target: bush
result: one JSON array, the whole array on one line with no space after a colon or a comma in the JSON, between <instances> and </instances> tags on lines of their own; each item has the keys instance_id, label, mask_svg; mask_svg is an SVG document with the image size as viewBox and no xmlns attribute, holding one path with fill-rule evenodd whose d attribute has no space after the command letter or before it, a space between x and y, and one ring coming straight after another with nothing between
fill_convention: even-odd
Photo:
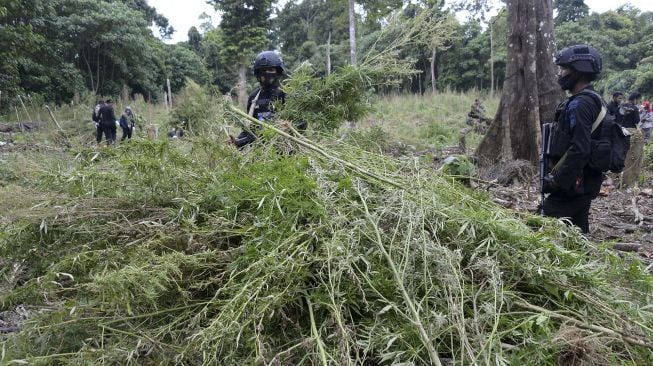
<instances>
[{"instance_id":1,"label":"bush","mask_svg":"<svg viewBox=\"0 0 653 366\"><path fill-rule=\"evenodd\" d=\"M185 124L187 129L196 134L202 134L207 132L216 130L215 122L216 116L219 113L221 102L214 101L203 88L192 80L188 79L185 86L177 97L176 106L173 111L172 116L172 124L168 127L175 127L180 124Z\"/></svg>"}]
</instances>

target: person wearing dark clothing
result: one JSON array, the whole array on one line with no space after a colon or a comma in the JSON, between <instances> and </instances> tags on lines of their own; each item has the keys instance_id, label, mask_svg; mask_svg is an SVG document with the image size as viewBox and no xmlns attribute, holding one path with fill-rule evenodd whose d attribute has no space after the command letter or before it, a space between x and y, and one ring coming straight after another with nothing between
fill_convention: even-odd
<instances>
[{"instance_id":1,"label":"person wearing dark clothing","mask_svg":"<svg viewBox=\"0 0 653 366\"><path fill-rule=\"evenodd\" d=\"M640 123L641 121L640 127L644 135L645 143L647 144L650 142L651 130L653 127L653 108L650 101L643 101L642 107L642 111L640 115Z\"/></svg>"},{"instance_id":2,"label":"person wearing dark clothing","mask_svg":"<svg viewBox=\"0 0 653 366\"><path fill-rule=\"evenodd\" d=\"M114 143L116 139L116 118L112 102L110 99L107 99L105 105L100 108L100 116L99 127L104 135L108 145L110 145ZM101 134L99 140L99 142L101 141Z\"/></svg>"},{"instance_id":3,"label":"person wearing dark clothing","mask_svg":"<svg viewBox=\"0 0 653 366\"><path fill-rule=\"evenodd\" d=\"M254 118L263 121L270 121L274 115L274 104L277 103L283 104L285 100L285 93L281 90L279 86L274 86L270 87L262 87L255 90L248 98L247 109ZM256 137L255 133L261 128L252 124L249 131L243 130L235 139L235 145L240 148L245 146L255 141Z\"/></svg>"},{"instance_id":4,"label":"person wearing dark clothing","mask_svg":"<svg viewBox=\"0 0 653 366\"><path fill-rule=\"evenodd\" d=\"M618 109L615 116L615 120L623 127L632 129L636 128L638 123L640 122L639 107L639 99L641 98L641 94L635 92L630 94L627 102L621 104Z\"/></svg>"},{"instance_id":5,"label":"person wearing dark clothing","mask_svg":"<svg viewBox=\"0 0 653 366\"><path fill-rule=\"evenodd\" d=\"M259 120L268 122L272 121L275 115L275 105L280 105L284 103L286 95L280 87L280 79L284 73L284 64L280 55L274 51L265 51L257 54L254 64L254 73L260 84L260 87L253 91L248 98L247 109L249 115ZM230 136L231 142L239 148L242 148L254 142L257 138L256 133L260 128L254 125L250 125L249 129L245 129L235 138ZM306 125L302 121L294 125L300 132L304 132Z\"/></svg>"},{"instance_id":6,"label":"person wearing dark clothing","mask_svg":"<svg viewBox=\"0 0 653 366\"><path fill-rule=\"evenodd\" d=\"M132 111L128 105L122 115L120 119L119 124L122 129L122 136L121 141L124 141L126 138L131 141L132 136L132 132L135 126Z\"/></svg>"},{"instance_id":7,"label":"person wearing dark clothing","mask_svg":"<svg viewBox=\"0 0 653 366\"><path fill-rule=\"evenodd\" d=\"M99 125L100 119L100 109L104 106L105 102L101 99L96 105L93 111L92 115L92 119L95 124L96 132L96 139L97 143L101 142L102 135L102 131Z\"/></svg>"},{"instance_id":8,"label":"person wearing dark clothing","mask_svg":"<svg viewBox=\"0 0 653 366\"><path fill-rule=\"evenodd\" d=\"M607 109L608 113L614 116L619 107L619 106L623 101L623 93L619 92L614 92L612 96L612 100L607 104Z\"/></svg>"},{"instance_id":9,"label":"person wearing dark clothing","mask_svg":"<svg viewBox=\"0 0 653 366\"><path fill-rule=\"evenodd\" d=\"M602 65L601 56L595 48L587 45L574 45L561 50L556 56L556 63L559 67L558 82L562 89L570 92L570 97L558 106L547 157L553 169L543 178L543 193L549 193L543 203L543 214L548 216L568 219L584 233L589 233L589 212L592 200L598 196L604 174L589 167L591 144L592 126L599 117L604 103L601 97L595 93L591 83L599 75Z\"/></svg>"}]
</instances>

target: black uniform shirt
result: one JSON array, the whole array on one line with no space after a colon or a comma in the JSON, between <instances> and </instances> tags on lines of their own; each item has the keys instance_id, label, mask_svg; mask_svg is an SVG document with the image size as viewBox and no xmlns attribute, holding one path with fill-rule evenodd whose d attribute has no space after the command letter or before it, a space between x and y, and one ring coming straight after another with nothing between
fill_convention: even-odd
<instances>
[{"instance_id":1,"label":"black uniform shirt","mask_svg":"<svg viewBox=\"0 0 653 366\"><path fill-rule=\"evenodd\" d=\"M584 180L586 185L591 182L591 191L596 189L595 179L586 179L598 177L598 186L599 190L602 177L601 173L593 171L587 166L590 158L591 148L591 129L601 110L602 103L597 96L582 91L570 97L564 109L558 119L556 127L564 131L557 136L567 135L569 139L565 149L567 156L561 163L557 164L554 174L554 179L563 189L570 190L578 183L579 179ZM585 90L593 90L591 84Z\"/></svg>"},{"instance_id":2,"label":"black uniform shirt","mask_svg":"<svg viewBox=\"0 0 653 366\"><path fill-rule=\"evenodd\" d=\"M100 123L104 125L111 125L115 124L116 118L113 106L112 104L106 104L100 108Z\"/></svg>"}]
</instances>

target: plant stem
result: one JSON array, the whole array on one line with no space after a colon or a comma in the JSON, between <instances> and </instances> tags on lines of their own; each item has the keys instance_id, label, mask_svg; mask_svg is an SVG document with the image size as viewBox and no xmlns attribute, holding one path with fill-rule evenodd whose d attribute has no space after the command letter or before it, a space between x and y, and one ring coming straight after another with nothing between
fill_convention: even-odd
<instances>
[{"instance_id":1,"label":"plant stem","mask_svg":"<svg viewBox=\"0 0 653 366\"><path fill-rule=\"evenodd\" d=\"M412 316L412 322L416 327L420 335L420 337L429 354L432 364L436 366L442 366L437 352L428 336L424 327L420 320L418 312L403 283L403 281L389 253L388 253L383 245L380 233L378 227L372 218L365 200L359 191L359 196L364 207L366 215L366 217L371 223L376 235L376 241L379 248L383 255L386 259L390 267L396 282L401 292L402 296L410 311Z\"/></svg>"},{"instance_id":2,"label":"plant stem","mask_svg":"<svg viewBox=\"0 0 653 366\"><path fill-rule=\"evenodd\" d=\"M630 336L618 331L592 324L588 324L574 318L569 317L549 310L535 305L520 301L515 304L523 308L543 313L545 313L553 318L566 321L580 328L606 334L621 339L626 342L635 345L646 347L653 350L653 343L647 340Z\"/></svg>"},{"instance_id":3,"label":"plant stem","mask_svg":"<svg viewBox=\"0 0 653 366\"><path fill-rule=\"evenodd\" d=\"M311 303L309 298L306 295L305 297L308 307L310 320L311 322L311 330L315 339L320 353L320 357L322 362L324 366L327 366L328 364L325 351L324 346L318 332L315 321Z\"/></svg>"}]
</instances>

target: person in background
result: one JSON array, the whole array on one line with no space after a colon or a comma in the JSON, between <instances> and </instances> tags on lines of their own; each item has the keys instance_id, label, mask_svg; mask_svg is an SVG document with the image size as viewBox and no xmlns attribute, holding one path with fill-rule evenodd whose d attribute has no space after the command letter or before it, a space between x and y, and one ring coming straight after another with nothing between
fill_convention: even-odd
<instances>
[{"instance_id":1,"label":"person in background","mask_svg":"<svg viewBox=\"0 0 653 366\"><path fill-rule=\"evenodd\" d=\"M644 135L645 143L647 144L650 142L651 130L653 127L653 107L651 106L651 102L647 100L643 102L642 109L640 116L640 128Z\"/></svg>"},{"instance_id":2,"label":"person in background","mask_svg":"<svg viewBox=\"0 0 653 366\"><path fill-rule=\"evenodd\" d=\"M95 124L96 132L96 140L98 144L101 142L102 136L102 131L99 124L100 120L100 110L105 104L104 100L99 100L96 104L93 111L92 115L92 119Z\"/></svg>"},{"instance_id":3,"label":"person in background","mask_svg":"<svg viewBox=\"0 0 653 366\"><path fill-rule=\"evenodd\" d=\"M126 139L131 140L134 127L135 126L133 113L132 112L131 107L127 106L122 114L120 119L119 124L122 129L122 136L121 141L124 141Z\"/></svg>"},{"instance_id":4,"label":"person in background","mask_svg":"<svg viewBox=\"0 0 653 366\"><path fill-rule=\"evenodd\" d=\"M612 94L612 99L607 105L607 109L608 113L614 116L620 105L623 101L623 93L617 91Z\"/></svg>"},{"instance_id":5,"label":"person in background","mask_svg":"<svg viewBox=\"0 0 653 366\"><path fill-rule=\"evenodd\" d=\"M114 143L116 139L116 118L114 108L111 99L107 99L104 105L100 108L99 113L100 114L99 127L101 131L100 137L98 139L98 143L101 142L101 137L103 133L108 145L110 145Z\"/></svg>"},{"instance_id":6,"label":"person in background","mask_svg":"<svg viewBox=\"0 0 653 366\"><path fill-rule=\"evenodd\" d=\"M639 111L639 107L638 107L641 96L641 94L637 92L634 92L629 95L627 102L621 103L615 115L615 120L623 127L630 129L635 129L640 121Z\"/></svg>"}]
</instances>

